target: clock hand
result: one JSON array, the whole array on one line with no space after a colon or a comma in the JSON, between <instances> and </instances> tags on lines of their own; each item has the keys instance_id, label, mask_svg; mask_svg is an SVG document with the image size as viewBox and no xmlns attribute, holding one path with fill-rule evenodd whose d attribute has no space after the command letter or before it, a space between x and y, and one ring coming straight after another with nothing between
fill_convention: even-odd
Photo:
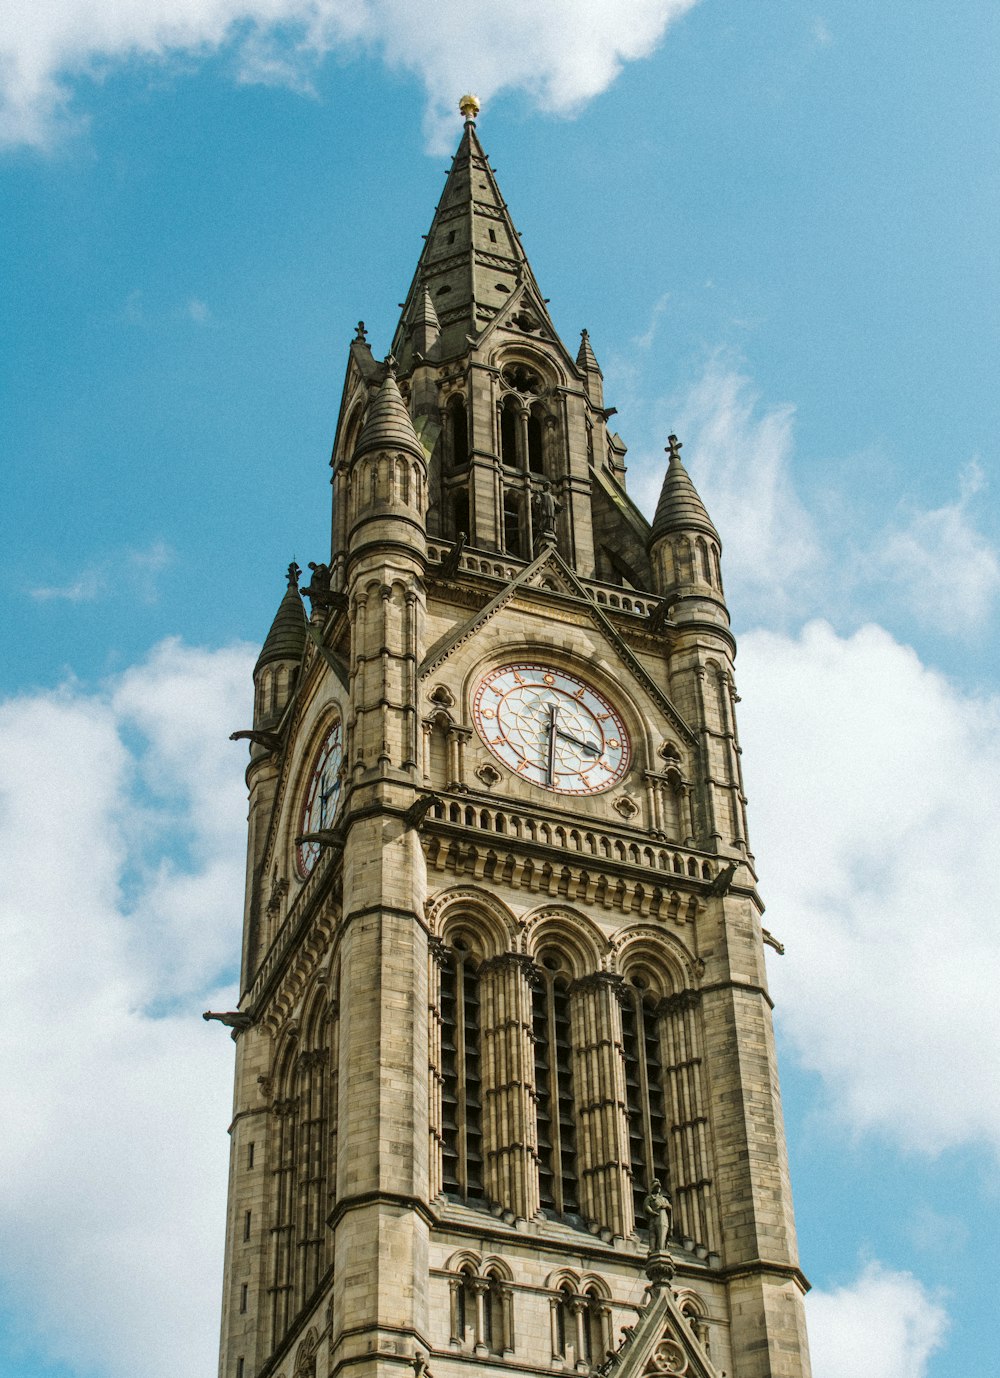
<instances>
[{"instance_id":1,"label":"clock hand","mask_svg":"<svg viewBox=\"0 0 1000 1378\"><path fill-rule=\"evenodd\" d=\"M550 786L554 783L556 746L558 730L557 726L558 704L549 704L550 715L547 760L547 782Z\"/></svg>"},{"instance_id":2,"label":"clock hand","mask_svg":"<svg viewBox=\"0 0 1000 1378\"><path fill-rule=\"evenodd\" d=\"M571 742L592 755L596 756L600 756L602 750L602 746L597 746L590 742L584 741L561 729L556 728L556 731L559 736Z\"/></svg>"}]
</instances>

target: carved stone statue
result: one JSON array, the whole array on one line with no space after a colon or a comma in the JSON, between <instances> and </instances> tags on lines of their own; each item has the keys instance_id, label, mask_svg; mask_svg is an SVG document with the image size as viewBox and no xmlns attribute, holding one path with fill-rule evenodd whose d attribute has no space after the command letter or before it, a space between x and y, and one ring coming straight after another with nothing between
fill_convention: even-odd
<instances>
[{"instance_id":1,"label":"carved stone statue","mask_svg":"<svg viewBox=\"0 0 1000 1378\"><path fill-rule=\"evenodd\" d=\"M329 565L323 563L309 562L309 568L312 573L310 583L301 591L310 599L313 610L327 611L333 604L333 597L331 591L331 571Z\"/></svg>"},{"instance_id":2,"label":"carved stone statue","mask_svg":"<svg viewBox=\"0 0 1000 1378\"><path fill-rule=\"evenodd\" d=\"M643 1210L649 1222L650 1242L650 1254L667 1253L672 1219L672 1205L669 1195L662 1189L659 1181L654 1178L643 1204Z\"/></svg>"},{"instance_id":3,"label":"carved stone statue","mask_svg":"<svg viewBox=\"0 0 1000 1378\"><path fill-rule=\"evenodd\" d=\"M550 544L556 541L555 519L562 509L554 500L549 481L544 481L539 492L535 492L532 502L532 515L534 523L536 541L540 544Z\"/></svg>"}]
</instances>

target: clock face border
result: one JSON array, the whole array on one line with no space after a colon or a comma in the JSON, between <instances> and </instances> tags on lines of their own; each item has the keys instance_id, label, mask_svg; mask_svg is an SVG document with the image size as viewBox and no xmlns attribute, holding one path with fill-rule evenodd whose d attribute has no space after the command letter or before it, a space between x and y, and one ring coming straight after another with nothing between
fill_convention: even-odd
<instances>
[{"instance_id":1,"label":"clock face border","mask_svg":"<svg viewBox=\"0 0 1000 1378\"><path fill-rule=\"evenodd\" d=\"M517 778L524 779L551 794L573 797L589 797L602 794L621 781L631 764L632 751L631 738L621 714L601 690L575 672L541 660L507 661L478 676L470 694L472 720L481 740L493 756ZM513 728L505 730L500 717L503 706L520 685L537 687L549 710L539 712L537 699L523 727L515 722ZM587 785L587 758L596 754L594 766L604 766L598 783ZM575 759L581 763L575 770L556 770L556 763ZM578 786L553 783L560 774L582 781ZM503 679L514 680L501 690L494 685ZM555 747L550 746L553 727L557 730ZM600 748L595 754L594 747L599 734Z\"/></svg>"},{"instance_id":2,"label":"clock face border","mask_svg":"<svg viewBox=\"0 0 1000 1378\"><path fill-rule=\"evenodd\" d=\"M297 836L330 827L339 807L341 787L340 776L343 760L343 723L339 715L325 730L311 756L311 765L304 787L299 785L303 794ZM320 853L319 843L297 843L295 845L295 866L299 880L306 881L314 869ZM327 813L326 801L333 799L332 809Z\"/></svg>"}]
</instances>

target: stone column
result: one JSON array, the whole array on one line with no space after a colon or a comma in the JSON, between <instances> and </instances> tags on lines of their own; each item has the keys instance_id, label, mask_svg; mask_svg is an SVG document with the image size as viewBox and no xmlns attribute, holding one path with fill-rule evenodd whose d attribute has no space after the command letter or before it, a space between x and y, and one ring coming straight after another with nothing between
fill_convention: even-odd
<instances>
[{"instance_id":1,"label":"stone column","mask_svg":"<svg viewBox=\"0 0 1000 1378\"><path fill-rule=\"evenodd\" d=\"M534 1089L534 1062L532 1036L531 965L529 958L511 952L483 963L478 974L480 979L484 1158L484 1182L488 1198L514 1213L517 1218L530 1219L539 1209Z\"/></svg>"},{"instance_id":2,"label":"stone column","mask_svg":"<svg viewBox=\"0 0 1000 1378\"><path fill-rule=\"evenodd\" d=\"M627 1237L633 1233L634 1221L628 1163L628 1135L621 1016L618 994L620 978L604 971L581 978L570 987L570 1008L573 1048L573 1073L578 1121L578 1160L580 1164L580 1199L582 1214L615 1237Z\"/></svg>"}]
</instances>

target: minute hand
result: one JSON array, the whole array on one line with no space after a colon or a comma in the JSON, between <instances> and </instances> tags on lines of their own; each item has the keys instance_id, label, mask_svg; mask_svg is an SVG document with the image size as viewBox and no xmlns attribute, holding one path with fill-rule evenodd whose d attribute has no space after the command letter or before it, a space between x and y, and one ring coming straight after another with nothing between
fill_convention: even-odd
<instances>
[{"instance_id":1,"label":"minute hand","mask_svg":"<svg viewBox=\"0 0 1000 1378\"><path fill-rule=\"evenodd\" d=\"M599 756L603 748L578 738L560 728L556 727L555 731L558 736L576 745L590 754L595 756Z\"/></svg>"}]
</instances>

